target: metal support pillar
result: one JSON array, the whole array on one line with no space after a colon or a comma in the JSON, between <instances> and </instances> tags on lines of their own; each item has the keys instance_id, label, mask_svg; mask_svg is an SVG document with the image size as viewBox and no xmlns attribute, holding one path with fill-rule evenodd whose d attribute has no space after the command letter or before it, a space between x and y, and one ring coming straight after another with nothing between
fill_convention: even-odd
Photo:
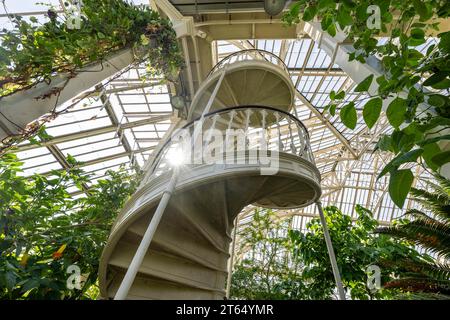
<instances>
[{"instance_id":1,"label":"metal support pillar","mask_svg":"<svg viewBox=\"0 0 450 320\"><path fill-rule=\"evenodd\" d=\"M233 269L234 257L236 242L236 236L238 225L238 217L236 217L235 220L233 234L233 238L231 246L229 262L228 267L227 283L226 290L226 297L228 300L230 296L231 286L232 273Z\"/></svg>"},{"instance_id":2,"label":"metal support pillar","mask_svg":"<svg viewBox=\"0 0 450 320\"><path fill-rule=\"evenodd\" d=\"M337 288L340 301L341 300L345 300L345 293L342 282L334 251L330 236L329 234L327 225L323 211L322 206L320 201L317 201L316 204L319 212L320 218L322 225L327 248L330 259L331 265Z\"/></svg>"},{"instance_id":3,"label":"metal support pillar","mask_svg":"<svg viewBox=\"0 0 450 320\"><path fill-rule=\"evenodd\" d=\"M164 212L175 188L179 173L179 166L174 166L170 182L163 194L160 202L155 212L138 248L136 252L121 284L113 300L124 300L128 295L128 293L133 283L137 273L147 252L154 235Z\"/></svg>"}]
</instances>

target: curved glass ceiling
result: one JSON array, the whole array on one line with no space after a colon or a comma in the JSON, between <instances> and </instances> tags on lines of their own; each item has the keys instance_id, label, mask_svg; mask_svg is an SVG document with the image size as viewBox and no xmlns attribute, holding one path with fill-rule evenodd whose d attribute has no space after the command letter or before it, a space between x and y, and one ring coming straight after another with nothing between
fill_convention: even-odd
<instances>
[{"instance_id":1,"label":"curved glass ceiling","mask_svg":"<svg viewBox=\"0 0 450 320\"><path fill-rule=\"evenodd\" d=\"M337 92L341 90L348 92L347 101L354 101L359 111L367 100L365 95L352 92L355 85L348 75L322 50L309 38L296 39L216 41L212 46L217 62L235 51L255 48L269 51L279 56L289 68L293 84L297 90L296 115L307 126L311 139L311 145L322 180L323 194L322 201L324 205L337 205L344 213L355 216L354 205L360 204L372 210L381 224L387 224L402 213L391 201L387 192L386 176L377 181L379 171L389 159L387 155L373 151L377 136L388 131L386 121L382 119L370 131L362 122L362 116L355 130L350 130L341 123L338 117L323 113L324 108L329 102L329 93L333 90ZM123 72L100 91L80 101L47 124L47 133L53 137L43 146L32 145L24 142L19 145L17 155L25 164L25 175L36 173L47 173L54 169L64 169L66 165L60 155L71 155L81 162L84 170L93 175L93 182L104 176L106 171L124 165L131 169L133 165L143 166L158 144L175 120L174 111L170 103L169 87L156 84L159 78L143 84L138 75L144 71L141 67L133 67ZM27 17L34 16L43 22L48 7L29 1L5 0L5 8L0 6L0 30L12 28L6 14L19 13ZM307 222L317 214L315 207L311 206L300 210L279 211L279 215L294 215L294 228L304 228ZM430 177L417 166L415 184L421 186L422 180ZM241 216L243 223L251 218L252 208L246 208ZM52 0L47 2L60 11L62 1ZM419 50L424 50L435 40L431 39ZM147 0L133 0L137 4L148 4ZM410 208L413 204L407 201L405 209ZM64 110L69 105L61 105L58 110Z\"/></svg>"}]
</instances>

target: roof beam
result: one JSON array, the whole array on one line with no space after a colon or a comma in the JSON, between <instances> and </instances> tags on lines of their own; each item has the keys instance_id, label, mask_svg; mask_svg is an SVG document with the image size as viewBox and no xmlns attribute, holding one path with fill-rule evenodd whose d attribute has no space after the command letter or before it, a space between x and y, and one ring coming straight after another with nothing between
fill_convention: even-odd
<instances>
[{"instance_id":1,"label":"roof beam","mask_svg":"<svg viewBox=\"0 0 450 320\"><path fill-rule=\"evenodd\" d=\"M30 144L19 145L12 149L7 151L10 153L14 152L14 153L28 150L38 148L43 146L45 147L56 144L75 140L94 136L105 133L114 132L117 130L117 126L113 125L109 125L111 126L102 127L59 136L42 142L38 145L29 143ZM145 125L153 124L171 119L171 115L164 115L162 116L153 117L132 122L125 123L121 125L122 130L128 129Z\"/></svg>"},{"instance_id":2,"label":"roof beam","mask_svg":"<svg viewBox=\"0 0 450 320\"><path fill-rule=\"evenodd\" d=\"M108 156L102 157L87 161L83 162L81 162L77 165L72 167L73 168L81 168L92 165L105 162L111 160L117 159L123 157L129 156L131 154L128 152L120 152L122 153L113 154ZM139 149L133 152L136 154L154 150L154 146L150 147L148 147ZM53 171L46 171L48 172L40 173L43 175L51 175ZM67 170L67 168L62 168L64 169L58 169L61 170Z\"/></svg>"},{"instance_id":3,"label":"roof beam","mask_svg":"<svg viewBox=\"0 0 450 320\"><path fill-rule=\"evenodd\" d=\"M100 96L100 100L105 108L105 109L112 124L116 127L117 127L117 133L116 133L125 150L129 153L130 153L130 161L133 161L133 149L124 133L124 131L117 117L109 100L109 99L103 91Z\"/></svg>"}]
</instances>

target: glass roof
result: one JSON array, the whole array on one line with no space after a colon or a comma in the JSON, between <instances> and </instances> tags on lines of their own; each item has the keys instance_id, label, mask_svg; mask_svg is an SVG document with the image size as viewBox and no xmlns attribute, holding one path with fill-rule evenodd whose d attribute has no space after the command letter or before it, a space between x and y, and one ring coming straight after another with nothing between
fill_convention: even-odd
<instances>
[{"instance_id":1,"label":"glass roof","mask_svg":"<svg viewBox=\"0 0 450 320\"><path fill-rule=\"evenodd\" d=\"M376 180L377 173L389 159L389 155L372 152L378 135L389 129L384 118L369 131L359 116L357 127L351 131L343 125L338 116L340 107L349 101L354 101L359 111L367 100L367 95L353 92L355 84L314 41L308 38L301 39L216 41L213 46L217 62L235 51L255 48L269 51L279 56L286 64L297 92L295 114L307 127L311 138L310 143L322 178L323 194L322 201L324 205L338 205L345 213L355 216L354 205L361 204L372 210L379 221L384 224L401 215L401 210L395 208L387 192L386 178ZM48 173L54 169L64 169L67 165L60 155L71 155L81 162L84 170L94 175L92 182L104 176L106 171L124 165L131 169L133 165L143 166L173 122L173 111L167 86L158 84L159 78L143 83L139 78L144 68L140 66L123 71L112 80L105 79L101 92L82 99L46 125L47 133L53 137L42 146L31 145L26 142L20 144L17 154L25 164L25 175L36 173ZM0 29L12 27L7 17L8 13L20 13L26 16L35 16L43 20L48 7L29 1L6 0L4 8L0 6ZM304 227L308 220L317 215L315 207L311 206L300 210L280 211L280 215L294 215L294 225L298 228ZM324 107L330 102L328 94L332 91L344 90L349 93L346 97L347 101L337 107L336 117L324 113ZM415 184L421 184L421 179L428 179L427 174L417 167ZM46 0L60 11L62 0ZM249 206L241 216L244 222L250 216L252 211ZM418 49L425 50L434 40L432 39ZM137 4L147 4L149 0L133 0ZM60 105L58 110L65 110L68 105ZM412 203L407 202L405 208L411 207Z\"/></svg>"}]
</instances>

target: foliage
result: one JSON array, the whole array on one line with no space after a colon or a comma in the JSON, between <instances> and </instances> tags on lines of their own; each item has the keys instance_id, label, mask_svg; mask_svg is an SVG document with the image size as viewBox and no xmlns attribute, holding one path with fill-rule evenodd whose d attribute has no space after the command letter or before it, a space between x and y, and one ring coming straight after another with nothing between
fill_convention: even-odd
<instances>
[{"instance_id":1,"label":"foliage","mask_svg":"<svg viewBox=\"0 0 450 320\"><path fill-rule=\"evenodd\" d=\"M50 82L50 78L56 74L67 73L72 77L84 66L92 62L102 62L109 53L128 47L134 48L137 60L146 59L148 76L163 74L171 79L183 63L175 33L168 19L160 17L158 13L144 6L136 6L123 0L84 0L81 8L82 20L80 29L70 29L68 22L70 15L56 13L53 9L48 10L47 15L49 20L42 24L33 16L29 20L17 15L10 15L10 19L14 26L12 31L4 30L1 36L0 59L0 97L10 94L22 89L30 87L41 81ZM71 4L66 1L66 5Z\"/></svg>"},{"instance_id":2,"label":"foliage","mask_svg":"<svg viewBox=\"0 0 450 320\"><path fill-rule=\"evenodd\" d=\"M438 184L428 182L429 190L425 190L413 188L411 192L415 201L422 206L423 210L415 208L406 211L405 217L392 226L378 229L378 233L409 241L426 249L439 257L438 262L413 261L407 258L383 261L385 265L392 265L401 266L408 272L401 277L388 282L384 287L395 288L400 288L420 295L424 298L443 298L450 299L450 181L437 175Z\"/></svg>"},{"instance_id":3,"label":"foliage","mask_svg":"<svg viewBox=\"0 0 450 320\"><path fill-rule=\"evenodd\" d=\"M97 269L101 252L106 242L113 220L125 201L136 188L137 181L123 171L109 171L107 179L100 180L90 188L86 197L73 197L66 190L72 184L82 191L89 179L79 168L73 158L69 155L68 160L74 167L69 170L52 171L49 175L36 174L27 178L21 175L22 165L14 154L7 154L0 157L0 239L0 299L82 299L95 298L96 294ZM81 290L67 288L67 281L71 273L67 273L67 268L71 265L77 265L86 278Z\"/></svg>"},{"instance_id":4,"label":"foliage","mask_svg":"<svg viewBox=\"0 0 450 320\"><path fill-rule=\"evenodd\" d=\"M241 251L247 252L244 259L236 264L232 279L231 296L237 298L260 299L333 299L335 283L324 238L320 219L314 218L307 224L305 232L287 229L286 221L282 222L275 221L275 214L271 212L265 213L255 211L255 218L251 225L244 227L241 233ZM325 215L346 292L353 299L391 299L398 290L389 288L372 291L366 285L368 277L366 270L369 265L376 265L381 261L410 258L414 262L431 261L428 256L420 254L412 248L408 242L373 233L378 225L371 212L360 206L356 206L358 217L353 224L350 217L341 213L336 207L325 207ZM402 266L386 265L381 270L381 283L389 282L392 276L398 276L406 272Z\"/></svg>"},{"instance_id":5,"label":"foliage","mask_svg":"<svg viewBox=\"0 0 450 320\"><path fill-rule=\"evenodd\" d=\"M371 291L366 284L368 278L367 267L371 265L378 265L379 261L387 259L395 260L401 257L408 257L414 261L421 261L425 259L404 241L398 241L382 235L372 233L378 225L371 212L360 206L355 207L358 217L353 224L350 216L344 215L335 207L327 207L324 211L340 272L345 290L352 299L385 299L394 297L392 291L383 289ZM311 220L307 227L307 232L303 234L298 231L291 231L290 236L296 244L296 248L299 252L298 256L306 266L303 272L303 278L309 288L309 299L330 299L334 293L335 284L324 238L322 226L318 218ZM381 270L381 283L388 281L392 275L397 275L403 272L401 268L384 266Z\"/></svg>"},{"instance_id":6,"label":"foliage","mask_svg":"<svg viewBox=\"0 0 450 320\"><path fill-rule=\"evenodd\" d=\"M448 134L438 134L450 130L450 103L448 92L450 85L450 31L439 32L439 22L450 17L450 2L440 0L415 0L411 1L397 0L372 1L366 0L339 1L329 0L297 0L284 17L285 21L289 23L318 19L323 30L335 37L339 29L345 33L347 42L353 43L355 51L349 54L349 62L354 60L364 63L368 56L380 56L384 74L374 80L374 75L369 76L356 86L354 91L366 93L369 97L363 108L363 119L369 128L373 127L381 114L380 100L390 101L386 111L386 116L393 130L392 134L380 136L376 149L393 153L395 157L387 167L391 176L390 183L396 183L395 187L389 188L390 196L397 206L402 207L413 180L411 171L408 167L399 171L400 166L404 167L406 163L418 163L437 171L441 166L450 161L449 151L441 150L438 142L450 139ZM350 102L340 109L341 120L350 130L355 128L357 111L354 103ZM331 92L330 97L332 102L327 108L333 116L336 111L336 106L345 102L345 93ZM425 53L420 52L417 47L425 44L427 35L436 34L439 42L428 47ZM379 28L367 25L375 17L371 5L376 5L380 12ZM421 154L405 159L405 155L412 150L420 150ZM388 38L386 43L380 43L376 37L384 36ZM368 89L378 87L375 95ZM405 192L396 192L399 186Z\"/></svg>"},{"instance_id":7,"label":"foliage","mask_svg":"<svg viewBox=\"0 0 450 320\"><path fill-rule=\"evenodd\" d=\"M231 297L241 299L300 299L304 296L303 292L304 288L300 276L300 265L290 262L289 250L292 244L286 236L286 232L288 227L288 221L276 221L276 214L270 210L264 211L255 210L252 222L247 225L239 232L241 247L238 251L238 255L243 255L243 259L236 264L233 272L231 290Z\"/></svg>"}]
</instances>

